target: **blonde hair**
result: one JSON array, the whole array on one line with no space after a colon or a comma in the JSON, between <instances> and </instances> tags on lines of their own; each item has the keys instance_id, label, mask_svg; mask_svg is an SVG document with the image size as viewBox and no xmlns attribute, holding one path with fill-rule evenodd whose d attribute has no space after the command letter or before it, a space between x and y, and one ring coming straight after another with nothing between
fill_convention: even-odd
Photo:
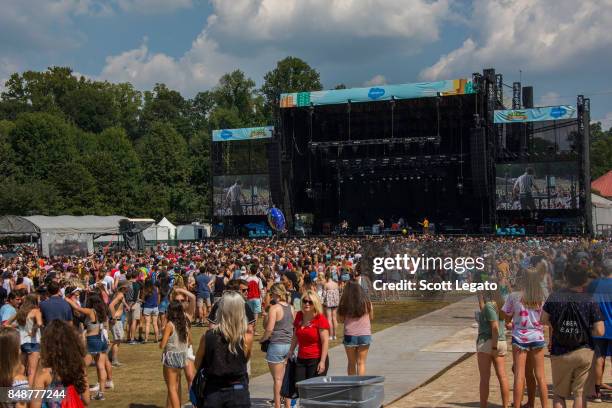
<instances>
[{"instance_id":1,"label":"blonde hair","mask_svg":"<svg viewBox=\"0 0 612 408\"><path fill-rule=\"evenodd\" d=\"M542 277L539 270L535 268L528 268L524 277L524 282L522 294L522 302L527 308L536 309L540 307L544 301L544 292L541 285Z\"/></svg>"},{"instance_id":2,"label":"blonde hair","mask_svg":"<svg viewBox=\"0 0 612 408\"><path fill-rule=\"evenodd\" d=\"M233 354L237 354L239 347L245 350L245 337L247 330L247 319L245 311L245 302L242 296L236 292L230 291L224 293L219 302L219 308L217 312L218 320L218 327L214 329L228 341L228 349Z\"/></svg>"},{"instance_id":3,"label":"blonde hair","mask_svg":"<svg viewBox=\"0 0 612 408\"><path fill-rule=\"evenodd\" d=\"M289 297L289 295L285 287L282 283L277 283L273 284L269 291L270 295L274 295L278 296L281 300L287 302Z\"/></svg>"},{"instance_id":4,"label":"blonde hair","mask_svg":"<svg viewBox=\"0 0 612 408\"><path fill-rule=\"evenodd\" d=\"M323 313L323 309L322 302L317 292L311 289L307 289L309 290L305 290L301 297L301 303L303 304L304 299L308 297L313 303L313 307L315 311L315 315Z\"/></svg>"}]
</instances>

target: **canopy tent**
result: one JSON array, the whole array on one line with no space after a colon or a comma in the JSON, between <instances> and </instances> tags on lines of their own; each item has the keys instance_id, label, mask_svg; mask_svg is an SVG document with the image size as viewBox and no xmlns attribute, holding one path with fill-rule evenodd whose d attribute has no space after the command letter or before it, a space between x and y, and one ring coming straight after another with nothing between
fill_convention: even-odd
<instances>
[{"instance_id":1,"label":"canopy tent","mask_svg":"<svg viewBox=\"0 0 612 408\"><path fill-rule=\"evenodd\" d=\"M0 217L0 235L38 235L40 231L39 227L27 219L26 217L14 216L9 215Z\"/></svg>"},{"instance_id":2,"label":"canopy tent","mask_svg":"<svg viewBox=\"0 0 612 408\"><path fill-rule=\"evenodd\" d=\"M612 201L595 194L591 194L593 229L597 235L602 234L607 231L612 231Z\"/></svg>"},{"instance_id":3,"label":"canopy tent","mask_svg":"<svg viewBox=\"0 0 612 408\"><path fill-rule=\"evenodd\" d=\"M39 237L39 243L43 256L64 255L84 255L93 252L93 239L101 235L138 234L147 226L155 222L152 220L131 220L125 217L117 216L95 216L91 215L81 216L45 216L37 215L28 217L12 216L6 216L0 217L0 235L35 235Z\"/></svg>"},{"instance_id":4,"label":"canopy tent","mask_svg":"<svg viewBox=\"0 0 612 408\"><path fill-rule=\"evenodd\" d=\"M166 238L171 240L176 239L176 235L177 227L172 223L165 217L163 217L157 224L158 227L167 227L168 231L168 238Z\"/></svg>"},{"instance_id":5,"label":"canopy tent","mask_svg":"<svg viewBox=\"0 0 612 408\"><path fill-rule=\"evenodd\" d=\"M608 171L608 172L592 182L591 184L591 188L603 197L612 197L612 170Z\"/></svg>"}]
</instances>

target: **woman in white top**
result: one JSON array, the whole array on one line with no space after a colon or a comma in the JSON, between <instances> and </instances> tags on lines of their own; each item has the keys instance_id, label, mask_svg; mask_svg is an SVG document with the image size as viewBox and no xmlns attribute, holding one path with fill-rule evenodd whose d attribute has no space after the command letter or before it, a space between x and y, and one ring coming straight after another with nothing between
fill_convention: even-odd
<instances>
[{"instance_id":1,"label":"woman in white top","mask_svg":"<svg viewBox=\"0 0 612 408\"><path fill-rule=\"evenodd\" d=\"M17 323L20 336L21 348L23 364L26 368L29 384L33 384L34 379L37 369L40 356L40 329L43 324L42 315L39 307L38 298L36 294L31 294L26 297L24 302L15 317Z\"/></svg>"}]
</instances>

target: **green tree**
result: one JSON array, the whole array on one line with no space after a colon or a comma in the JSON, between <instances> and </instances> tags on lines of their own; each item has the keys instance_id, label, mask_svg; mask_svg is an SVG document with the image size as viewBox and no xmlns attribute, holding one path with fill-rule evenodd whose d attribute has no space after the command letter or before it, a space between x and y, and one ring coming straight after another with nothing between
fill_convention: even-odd
<instances>
[{"instance_id":1,"label":"green tree","mask_svg":"<svg viewBox=\"0 0 612 408\"><path fill-rule=\"evenodd\" d=\"M190 119L194 132L198 132L209 128L209 123L208 118L215 106L215 101L212 92L208 91L200 92L190 101Z\"/></svg>"},{"instance_id":2,"label":"green tree","mask_svg":"<svg viewBox=\"0 0 612 408\"><path fill-rule=\"evenodd\" d=\"M240 123L236 126L255 126L262 125L262 123L257 123L257 119L261 119L257 112L258 106L261 111L261 105L255 97L255 84L253 80L245 76L243 72L239 70L235 70L222 76L219 81L218 85L212 90L212 96L215 103L215 110L221 110L226 113L219 115L228 117L232 116L238 118ZM228 114L229 110L233 113Z\"/></svg>"},{"instance_id":3,"label":"green tree","mask_svg":"<svg viewBox=\"0 0 612 408\"><path fill-rule=\"evenodd\" d=\"M139 121L140 111L142 104L142 93L134 88L132 84L128 83L121 83L117 84L109 84L111 92L113 96L113 101L118 111L118 123L125 131L131 140L135 140L139 135Z\"/></svg>"},{"instance_id":4,"label":"green tree","mask_svg":"<svg viewBox=\"0 0 612 408\"><path fill-rule=\"evenodd\" d=\"M59 117L46 113L28 113L20 116L15 122L15 127L10 131L8 139L12 148L19 160L22 173L36 179L46 180L68 162L73 161L78 155L78 150L76 146L76 130Z\"/></svg>"},{"instance_id":5,"label":"green tree","mask_svg":"<svg viewBox=\"0 0 612 408\"><path fill-rule=\"evenodd\" d=\"M151 215L173 217L181 209L177 207L176 191L183 191L187 189L191 168L187 142L170 124L158 122L153 122L150 129L137 143L137 151L141 161L145 183L139 196L141 208L149 209Z\"/></svg>"},{"instance_id":6,"label":"green tree","mask_svg":"<svg viewBox=\"0 0 612 408\"><path fill-rule=\"evenodd\" d=\"M179 92L169 89L165 84L156 84L153 91L146 91L144 95L144 104L141 117L141 131L144 135L155 122L166 123L170 125L186 139L190 137L192 132L191 125L189 121L190 115L190 105Z\"/></svg>"},{"instance_id":7,"label":"green tree","mask_svg":"<svg viewBox=\"0 0 612 408\"><path fill-rule=\"evenodd\" d=\"M601 123L597 122L590 125L591 147L590 151L591 167L591 179L594 180L612 169L612 127L607 131L603 131Z\"/></svg>"},{"instance_id":8,"label":"green tree","mask_svg":"<svg viewBox=\"0 0 612 408\"><path fill-rule=\"evenodd\" d=\"M138 215L139 209L135 207L137 191L142 180L142 170L140 159L126 133L122 128L114 127L105 130L99 134L89 136L94 140L84 153L86 163L98 186L100 211L105 214L118 214L130 216Z\"/></svg>"},{"instance_id":9,"label":"green tree","mask_svg":"<svg viewBox=\"0 0 612 408\"><path fill-rule=\"evenodd\" d=\"M285 93L305 91L317 91L322 89L319 73L304 61L299 58L289 56L278 62L276 68L264 75L264 82L260 90L265 100L264 109L265 115L269 123L273 123L279 108L280 94Z\"/></svg>"},{"instance_id":10,"label":"green tree","mask_svg":"<svg viewBox=\"0 0 612 408\"><path fill-rule=\"evenodd\" d=\"M76 89L67 92L61 102L63 112L82 130L90 132L98 133L118 122L119 116L119 112L113 100L113 95L109 89L105 89L95 85L94 83L83 83Z\"/></svg>"}]
</instances>

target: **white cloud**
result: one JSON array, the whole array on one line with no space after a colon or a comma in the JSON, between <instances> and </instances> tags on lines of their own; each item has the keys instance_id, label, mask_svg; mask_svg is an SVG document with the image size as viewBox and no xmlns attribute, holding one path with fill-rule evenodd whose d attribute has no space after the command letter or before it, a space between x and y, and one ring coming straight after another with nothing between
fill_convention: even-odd
<instances>
[{"instance_id":1,"label":"white cloud","mask_svg":"<svg viewBox=\"0 0 612 408\"><path fill-rule=\"evenodd\" d=\"M219 77L233 66L237 66L236 60L219 52L216 44L202 32L192 44L191 49L180 58L174 58L162 53L154 53L150 51L146 39L140 47L127 51L115 56L107 57L106 64L99 77L113 81L129 81L137 87L142 89L149 88L156 83L164 83L170 87L192 95L203 88L208 88L216 84Z\"/></svg>"},{"instance_id":2,"label":"white cloud","mask_svg":"<svg viewBox=\"0 0 612 408\"><path fill-rule=\"evenodd\" d=\"M164 13L180 9L190 8L193 7L193 0L114 0L120 9L127 12L134 12L146 14L159 13Z\"/></svg>"},{"instance_id":3,"label":"white cloud","mask_svg":"<svg viewBox=\"0 0 612 408\"><path fill-rule=\"evenodd\" d=\"M377 74L369 80L363 83L365 87L369 87L379 85L385 85L387 82L386 77L380 74Z\"/></svg>"},{"instance_id":4,"label":"white cloud","mask_svg":"<svg viewBox=\"0 0 612 408\"><path fill-rule=\"evenodd\" d=\"M592 122L601 122L602 124L602 129L607 131L608 129L612 129L612 112L608 112L603 118L595 120L592 120Z\"/></svg>"},{"instance_id":5,"label":"white cloud","mask_svg":"<svg viewBox=\"0 0 612 408\"><path fill-rule=\"evenodd\" d=\"M583 65L585 56L611 59L610 49L612 42L610 31L612 24L612 0L585 0L578 2L571 0L473 0L472 26L477 30L458 48L440 57L436 63L421 72L421 77L426 80L449 78L459 73L472 72L486 66L513 71L520 69L538 72L570 70Z\"/></svg>"},{"instance_id":6,"label":"white cloud","mask_svg":"<svg viewBox=\"0 0 612 408\"><path fill-rule=\"evenodd\" d=\"M346 33L356 38L373 37L398 37L429 41L438 40L440 20L450 15L449 0L296 0L211 0L214 7L214 16L209 20L209 24L218 30L232 36L238 36L252 40L263 40L277 42L292 36L306 37L322 33Z\"/></svg>"},{"instance_id":7,"label":"white cloud","mask_svg":"<svg viewBox=\"0 0 612 408\"><path fill-rule=\"evenodd\" d=\"M434 42L439 38L439 28L444 20L451 17L450 0L211 0L213 12L208 18L202 31L185 54L176 58L160 53L152 53L145 41L141 47L108 57L100 76L111 81L129 81L140 87L148 87L157 82L163 82L188 94L195 94L194 88L214 85L222 74L239 67L248 68L250 75L260 74L263 68L269 69L276 60L288 55L297 55L311 62L322 57L328 62L348 63L347 58L362 60L384 52L384 47L396 47L393 52L404 53L416 52L423 44ZM160 2L164 0L114 0L133 4L142 1ZM179 0L173 3L190 3L186 0Z\"/></svg>"}]
</instances>

